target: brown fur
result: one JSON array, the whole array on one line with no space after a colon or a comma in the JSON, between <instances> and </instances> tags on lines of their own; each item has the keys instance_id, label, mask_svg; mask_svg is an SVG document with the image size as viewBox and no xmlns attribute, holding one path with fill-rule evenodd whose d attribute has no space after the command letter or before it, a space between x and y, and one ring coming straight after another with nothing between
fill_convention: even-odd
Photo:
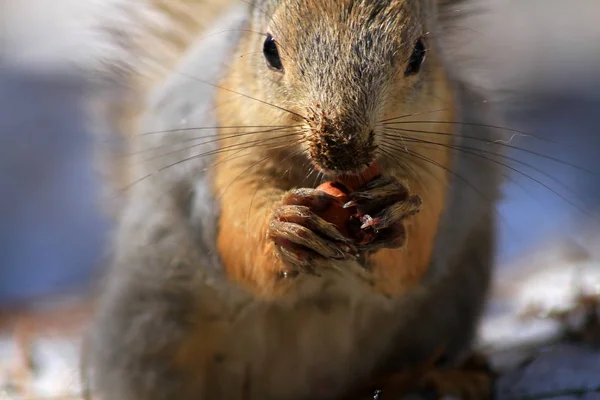
<instances>
[{"instance_id":1,"label":"brown fur","mask_svg":"<svg viewBox=\"0 0 600 400\"><path fill-rule=\"evenodd\" d=\"M495 171L484 167L476 171L450 148L469 128L440 122L486 117L479 98L456 80L442 50L440 11L433 0L412 1L320 0L261 0L249 8L249 17L216 96L217 119L220 126L291 126L279 138L271 132L233 135L223 127L210 183L219 207L216 247L222 270L215 269L206 252L205 215L195 218L193 200L203 165L193 160L143 182L132 191L116 236L114 263L100 306L92 342L95 383L103 399L118 400L201 399L335 399L366 382L381 371L423 364L442 346L448 359L456 362L468 348L487 293L493 247L493 205L498 185ZM314 259L316 275L301 273L293 279L282 279L282 273L290 269L268 235L273 215L290 189L315 187L327 177L343 172L359 172L375 158L384 175L406 183L422 200L422 212L407 219L408 241L405 249L382 249L367 255L364 265L353 259ZM270 70L262 58L263 31L272 33L279 46L284 73ZM418 37L427 38L427 60L416 77L402 74ZM475 206L474 195L449 173L467 169L486 198ZM383 121L404 115L403 121L420 121L406 126L411 131L386 136ZM424 137L417 130L440 133L426 138L429 144L411 142ZM315 166L326 175L312 173ZM421 157L409 156L415 150Z\"/></svg>"}]
</instances>

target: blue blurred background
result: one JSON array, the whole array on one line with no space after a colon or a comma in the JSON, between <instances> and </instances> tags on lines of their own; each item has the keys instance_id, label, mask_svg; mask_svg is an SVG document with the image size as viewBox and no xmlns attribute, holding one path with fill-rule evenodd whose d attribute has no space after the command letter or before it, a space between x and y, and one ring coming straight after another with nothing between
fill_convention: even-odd
<instances>
[{"instance_id":1,"label":"blue blurred background","mask_svg":"<svg viewBox=\"0 0 600 400\"><path fill-rule=\"evenodd\" d=\"M84 107L85 85L75 75L50 73L30 73L4 66L0 73L0 304L25 300L52 293L75 289L90 278L91 271L100 265L101 248L107 223L99 213L95 197L97 178L92 168L91 144Z\"/></svg>"}]
</instances>

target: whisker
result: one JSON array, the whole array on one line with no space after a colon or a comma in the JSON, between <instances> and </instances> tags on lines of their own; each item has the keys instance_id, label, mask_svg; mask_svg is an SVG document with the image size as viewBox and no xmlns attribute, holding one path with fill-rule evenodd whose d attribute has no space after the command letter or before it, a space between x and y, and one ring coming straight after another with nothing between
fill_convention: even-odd
<instances>
[{"instance_id":1,"label":"whisker","mask_svg":"<svg viewBox=\"0 0 600 400\"><path fill-rule=\"evenodd\" d=\"M155 174L162 172L170 168L183 163L191 160L196 159L207 156L218 154L223 152L230 151L239 150L236 154L244 150L249 150L265 146L265 143L261 143L248 146L246 146L240 149L233 148L222 148L216 149L198 154L182 159L170 164L157 169L152 172L146 174L120 189L120 191L125 192L129 190L136 185L141 182ZM293 142L286 141L284 148L295 145L297 143L301 143L301 141ZM267 143L266 146L273 146L273 143ZM212 167L204 168L204 172L205 171ZM243 143L240 145L246 145L249 143ZM274 146L273 148L279 148Z\"/></svg>"},{"instance_id":2,"label":"whisker","mask_svg":"<svg viewBox=\"0 0 600 400\"><path fill-rule=\"evenodd\" d=\"M470 150L492 155L515 162L521 165L528 167L537 172L561 185L569 191L573 191L573 190L551 175L533 165L518 159L498 153L473 147L461 145L451 145L414 138L403 138L404 142L413 143L426 144L459 150L469 154L471 154L465 150ZM391 138L395 137L393 135L385 134L383 135ZM486 157L487 160L496 161L491 159ZM476 155L476 156L483 157L483 156Z\"/></svg>"},{"instance_id":3,"label":"whisker","mask_svg":"<svg viewBox=\"0 0 600 400\"><path fill-rule=\"evenodd\" d=\"M380 146L378 149L379 153L385 155L389 159L406 174L407 177L410 177L415 180L420 180L420 175L415 166L407 162L397 155L393 154L393 153L390 149ZM427 173L439 181L439 177L434 175L433 172L428 169L424 169ZM430 190L426 187L423 187L423 190L428 194Z\"/></svg>"},{"instance_id":4,"label":"whisker","mask_svg":"<svg viewBox=\"0 0 600 400\"><path fill-rule=\"evenodd\" d=\"M471 126L488 128L501 130L511 132L515 134L508 140L501 140L498 142L510 142L516 136L532 137L545 142L559 144L549 139L543 138L539 136L517 129L500 126L481 123L470 122L452 121L414 121L408 120L410 121L388 122L381 123L381 125L413 124L439 124L456 125Z\"/></svg>"},{"instance_id":5,"label":"whisker","mask_svg":"<svg viewBox=\"0 0 600 400\"><path fill-rule=\"evenodd\" d=\"M494 145L497 145L523 152L528 154L537 156L541 158L556 162L595 176L600 177L600 172L594 171L570 162L566 161L550 156L544 154L505 143L490 140L474 136L462 135L462 137ZM455 136L450 133L422 130L416 130L400 128L384 128L388 130L409 133L419 133L443 136Z\"/></svg>"},{"instance_id":6,"label":"whisker","mask_svg":"<svg viewBox=\"0 0 600 400\"><path fill-rule=\"evenodd\" d=\"M127 155L126 157L143 154L158 150L163 148L175 146L207 138L215 138L176 150L171 151L160 155L156 155L146 161L158 158L203 145L217 142L223 140L251 135L274 132L288 134L298 132L290 130L293 128L277 128L264 131L242 132L236 132L228 135L220 134L200 136L172 143L165 144L150 148L147 148Z\"/></svg>"},{"instance_id":7,"label":"whisker","mask_svg":"<svg viewBox=\"0 0 600 400\"><path fill-rule=\"evenodd\" d=\"M465 178L451 169L444 166L434 160L427 157L417 152L408 150L407 153L410 156L418 159L430 164L438 167L444 170L465 184L470 188L480 197L485 201L489 201L491 200L483 193L473 184ZM505 215L497 208L490 212L495 212L511 232L516 233L518 232L511 225Z\"/></svg>"},{"instance_id":8,"label":"whisker","mask_svg":"<svg viewBox=\"0 0 600 400\"><path fill-rule=\"evenodd\" d=\"M456 172L451 169L432 159L424 155L413 150L410 150L406 153L410 156L418 159L423 161L427 163L438 167L460 180L467 185L486 201L490 201L476 186Z\"/></svg>"},{"instance_id":9,"label":"whisker","mask_svg":"<svg viewBox=\"0 0 600 400\"><path fill-rule=\"evenodd\" d=\"M258 165L263 162L264 162L272 157L270 154L252 164L241 172L241 173L237 175L221 193L217 198L218 200L222 199L222 197L225 193L237 179L239 179L242 175ZM296 143L287 143L286 145L282 147L284 149L293 147Z\"/></svg>"},{"instance_id":10,"label":"whisker","mask_svg":"<svg viewBox=\"0 0 600 400\"><path fill-rule=\"evenodd\" d=\"M222 162L226 162L241 158L242 156L236 156L241 152L245 150L252 149L258 147L262 147L266 144L259 144L261 145L244 147L241 149L237 150L226 150L229 151L233 151L235 152L226 156L222 159L214 163L209 167L204 169L204 171L215 167ZM285 144L291 146L299 145L305 141L305 139L301 139L293 142L286 141ZM286 146L274 146L268 148L271 150L278 149ZM268 146L272 146L273 144L269 142Z\"/></svg>"},{"instance_id":11,"label":"whisker","mask_svg":"<svg viewBox=\"0 0 600 400\"><path fill-rule=\"evenodd\" d=\"M143 136L147 135L160 134L172 133L194 131L199 130L203 130L220 129L218 130L226 129L261 128L275 128L296 127L302 126L300 125L253 125L239 125L235 126L222 126L200 127L176 128L172 129L156 131L143 132L138 134L138 136Z\"/></svg>"},{"instance_id":12,"label":"whisker","mask_svg":"<svg viewBox=\"0 0 600 400\"><path fill-rule=\"evenodd\" d=\"M572 206L586 216L593 216L569 199L541 181L507 164L489 157L466 150L461 146L448 145L434 142L419 140L421 139L414 139L413 143L433 145L460 151L467 154L477 157L496 164L515 172L533 181L551 192ZM498 154L474 148L470 148L473 150L492 154L499 157L505 158L529 167L533 169L561 186L571 192L573 192L573 190L560 181L545 172L519 160L508 157ZM583 200L578 198L579 202Z\"/></svg>"},{"instance_id":13,"label":"whisker","mask_svg":"<svg viewBox=\"0 0 600 400\"><path fill-rule=\"evenodd\" d=\"M397 119L407 118L412 116L416 116L428 114L445 111L450 110L448 109L450 108L446 107L444 108L436 109L428 111L422 112L418 112L406 114L396 117L394 117L382 120L377 123L379 124L384 124Z\"/></svg>"},{"instance_id":14,"label":"whisker","mask_svg":"<svg viewBox=\"0 0 600 400\"><path fill-rule=\"evenodd\" d=\"M265 101L231 89L227 88L221 86L204 80L177 70L175 73L181 75L198 82L203 83L216 88L247 98L277 109L295 116L303 120L308 120L303 116L295 112Z\"/></svg>"},{"instance_id":15,"label":"whisker","mask_svg":"<svg viewBox=\"0 0 600 400\"><path fill-rule=\"evenodd\" d=\"M280 30L280 28L276 21L274 20L272 16L267 13L263 8L259 7L256 1L240 0L241 1L260 11L266 18L270 20L270 21L277 30ZM263 33L264 36L267 36L267 34Z\"/></svg>"},{"instance_id":16,"label":"whisker","mask_svg":"<svg viewBox=\"0 0 600 400\"><path fill-rule=\"evenodd\" d=\"M241 143L237 143L227 146L221 147L183 158L176 162L156 170L156 172L160 172L165 169L169 168L181 163L194 159L198 159L203 157L236 151L242 149L246 149L259 148L271 146L278 144L278 139L282 139L282 137L263 139L252 141L248 141ZM289 135L294 137L295 135ZM287 140L285 143L289 143ZM151 160L145 160L148 161L153 161Z\"/></svg>"},{"instance_id":17,"label":"whisker","mask_svg":"<svg viewBox=\"0 0 600 400\"><path fill-rule=\"evenodd\" d=\"M387 148L383 146L379 146L378 151L379 151L390 159L393 159L397 166L401 168L407 175L410 175L416 178L420 175L413 165L407 162L397 155L393 153ZM394 145L397 144L385 139L381 139L381 143L385 145ZM408 148L403 148L404 152L409 152ZM425 171L433 176L432 172L428 170Z\"/></svg>"},{"instance_id":18,"label":"whisker","mask_svg":"<svg viewBox=\"0 0 600 400\"><path fill-rule=\"evenodd\" d=\"M241 58L246 56L255 54L262 53L262 51L254 51L252 52L248 52L240 55L239 57Z\"/></svg>"},{"instance_id":19,"label":"whisker","mask_svg":"<svg viewBox=\"0 0 600 400\"><path fill-rule=\"evenodd\" d=\"M418 139L414 139L414 142L430 144L462 151L468 154L472 154L478 157L483 157L490 161L497 162L497 161L483 156L467 152L466 150L475 151L481 153L488 154L517 163L523 166L527 167L553 181L565 189L570 192L574 192L574 190L558 179L550 174L531 164L518 159L491 151L463 145L449 145ZM511 168L505 164L500 164L506 167ZM527 175L527 178L532 179L531 177ZM517 171L515 171L521 173L523 172Z\"/></svg>"},{"instance_id":20,"label":"whisker","mask_svg":"<svg viewBox=\"0 0 600 400\"><path fill-rule=\"evenodd\" d=\"M312 187L316 187L319 185L317 185L320 180L319 181L320 176L319 171L314 168L311 168L307 174L305 178L305 180L306 180L310 179L311 175L315 175L313 180Z\"/></svg>"},{"instance_id":21,"label":"whisker","mask_svg":"<svg viewBox=\"0 0 600 400\"><path fill-rule=\"evenodd\" d=\"M300 155L306 151L305 149L301 149L288 155L280 161L282 165L288 160ZM258 187L254 193L251 199L249 210L248 209L247 221L250 219L250 215L255 197L258 191ZM268 199L271 199L280 186L274 184ZM292 163L291 163L289 167L284 171L283 175L289 174L293 168L298 167ZM305 140L303 140L295 144L301 144Z\"/></svg>"},{"instance_id":22,"label":"whisker","mask_svg":"<svg viewBox=\"0 0 600 400\"><path fill-rule=\"evenodd\" d=\"M507 173L500 171L500 173L504 179L514 184L520 188L528 195L532 198L534 197L531 194L522 184L512 177ZM391 145L391 147L397 146L397 143L387 140L383 139L382 142L383 143ZM428 169L424 170L432 176L432 177L436 177L433 172ZM434 148L430 150L443 151L445 150L439 148ZM407 152L411 151L408 148L404 147L402 148ZM388 152L388 156L391 158L396 157ZM418 174L415 172L417 176ZM415 171L413 167L414 172ZM438 178L439 181L439 177Z\"/></svg>"},{"instance_id":23,"label":"whisker","mask_svg":"<svg viewBox=\"0 0 600 400\"><path fill-rule=\"evenodd\" d=\"M198 39L201 40L206 39L219 34L230 32L242 32L253 33L257 34L261 36L266 36L266 34L262 32L255 31L244 29L229 29L220 31L207 35L202 36Z\"/></svg>"},{"instance_id":24,"label":"whisker","mask_svg":"<svg viewBox=\"0 0 600 400\"><path fill-rule=\"evenodd\" d=\"M289 135L285 135L284 137L279 136L277 137L257 140L253 141L246 141L242 143L237 143L232 145L219 148L186 158L178 162L184 162L188 160L205 156L228 152L237 150L241 147L244 149L250 149L267 146L271 146L278 143L275 141L278 139L284 139L288 136L296 136L296 134ZM177 164L172 164L164 168L166 168ZM286 140L285 143L289 144L290 142Z\"/></svg>"}]
</instances>

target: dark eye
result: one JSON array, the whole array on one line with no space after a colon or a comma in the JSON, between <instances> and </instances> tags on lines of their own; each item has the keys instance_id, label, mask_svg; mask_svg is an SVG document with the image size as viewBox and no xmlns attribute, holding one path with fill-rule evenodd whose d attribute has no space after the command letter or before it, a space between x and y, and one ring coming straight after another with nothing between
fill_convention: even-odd
<instances>
[{"instance_id":1,"label":"dark eye","mask_svg":"<svg viewBox=\"0 0 600 400\"><path fill-rule=\"evenodd\" d=\"M263 52L266 60L269 66L275 70L282 71L283 67L275 40L271 35L268 34L263 46Z\"/></svg>"},{"instance_id":2,"label":"dark eye","mask_svg":"<svg viewBox=\"0 0 600 400\"><path fill-rule=\"evenodd\" d=\"M424 44L424 42L421 38L416 41L411 57L403 75L407 76L414 75L418 73L425 58L426 52L427 51Z\"/></svg>"}]
</instances>

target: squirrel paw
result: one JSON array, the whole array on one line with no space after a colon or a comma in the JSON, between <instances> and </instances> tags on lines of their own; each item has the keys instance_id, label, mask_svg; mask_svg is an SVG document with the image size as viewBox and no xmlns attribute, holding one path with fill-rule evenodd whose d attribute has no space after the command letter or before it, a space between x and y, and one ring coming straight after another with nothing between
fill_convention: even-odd
<instances>
[{"instance_id":1,"label":"squirrel paw","mask_svg":"<svg viewBox=\"0 0 600 400\"><path fill-rule=\"evenodd\" d=\"M356 207L362 223L360 229L374 232L374 238L366 244L359 246L360 251L371 251L383 248L400 248L406 243L406 233L403 221L406 218L419 212L422 204L420 197L415 195L410 195L407 187L394 178L386 177L380 177L362 186L358 191L349 194L351 199L344 207Z\"/></svg>"},{"instance_id":2,"label":"squirrel paw","mask_svg":"<svg viewBox=\"0 0 600 400\"><path fill-rule=\"evenodd\" d=\"M303 188L290 190L285 196L280 207L274 211L269 226L268 235L274 242L284 262L291 267L304 272L314 273L314 262L320 259L347 259L355 256L358 252L357 248L352 244L352 240L344 236L335 225L326 221L316 214L325 210L338 200L334 197L322 191L314 189Z\"/></svg>"}]
</instances>

